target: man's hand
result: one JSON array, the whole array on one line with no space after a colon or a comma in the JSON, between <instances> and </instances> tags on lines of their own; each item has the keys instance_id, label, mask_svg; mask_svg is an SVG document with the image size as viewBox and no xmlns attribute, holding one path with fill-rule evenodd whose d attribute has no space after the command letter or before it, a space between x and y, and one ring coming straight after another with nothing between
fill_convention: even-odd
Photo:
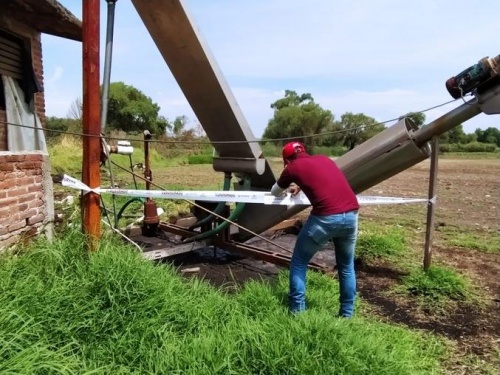
<instances>
[{"instance_id":1,"label":"man's hand","mask_svg":"<svg viewBox=\"0 0 500 375\"><path fill-rule=\"evenodd\" d=\"M292 196L296 196L299 192L300 194L301 189L298 185L294 184L291 184L288 189L288 192L291 193Z\"/></svg>"}]
</instances>

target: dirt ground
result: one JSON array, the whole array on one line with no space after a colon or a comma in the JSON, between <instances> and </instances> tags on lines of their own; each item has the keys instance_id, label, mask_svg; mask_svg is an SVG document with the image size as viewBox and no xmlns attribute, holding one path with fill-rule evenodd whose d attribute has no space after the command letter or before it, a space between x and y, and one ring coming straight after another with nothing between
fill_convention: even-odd
<instances>
[{"instance_id":1,"label":"dirt ground","mask_svg":"<svg viewBox=\"0 0 500 375\"><path fill-rule=\"evenodd\" d=\"M464 366L462 356L472 355L480 361L499 364L500 322L500 252L494 251L488 253L466 248L447 245L451 229L477 236L486 236L500 245L500 160L457 160L441 159L439 163L439 168L433 249L433 262L452 267L470 278L483 296L484 304L475 306L458 302L452 304L441 312L420 307L412 297L388 292L404 274L392 265L382 263L364 264L356 263L359 294L366 303L369 310L383 320L442 335L455 343L457 362L447 365L455 373L481 373L480 369ZM230 288L249 279L273 279L280 268L269 263L244 257L219 249L215 251L211 248L180 256L174 261L181 271L200 268L196 275L204 278L215 285ZM423 244L425 236L426 205L397 205L393 206L365 206L360 209L360 221L375 221L383 225L405 226L414 232L413 246L416 259L423 257ZM368 195L400 196L407 197L426 197L428 193L429 173L429 161L425 161L362 193ZM316 256L313 261L330 266L334 265L333 250L328 248ZM296 235L288 233L272 240L292 250ZM252 245L270 249L272 246L259 239L252 239ZM302 212L297 218L304 218L308 212Z\"/></svg>"}]
</instances>

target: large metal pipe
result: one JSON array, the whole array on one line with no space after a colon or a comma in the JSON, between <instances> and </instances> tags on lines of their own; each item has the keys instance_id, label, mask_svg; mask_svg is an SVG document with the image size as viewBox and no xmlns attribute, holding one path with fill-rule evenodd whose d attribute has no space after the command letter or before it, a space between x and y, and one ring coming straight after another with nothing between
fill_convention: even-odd
<instances>
[{"instance_id":1,"label":"large metal pipe","mask_svg":"<svg viewBox=\"0 0 500 375\"><path fill-rule=\"evenodd\" d=\"M210 140L214 142L227 142L213 144L217 152L217 170L222 172L251 174L253 188L268 189L276 180L269 165L263 157L261 149L254 136L246 119L209 48L188 12L182 0L131 0L176 80ZM235 159L241 159L242 163L231 163Z\"/></svg>"}]
</instances>

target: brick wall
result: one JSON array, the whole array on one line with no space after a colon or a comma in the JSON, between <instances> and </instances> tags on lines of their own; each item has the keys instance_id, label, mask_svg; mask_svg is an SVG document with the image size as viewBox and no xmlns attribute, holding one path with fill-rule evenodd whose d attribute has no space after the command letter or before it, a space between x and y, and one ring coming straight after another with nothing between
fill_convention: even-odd
<instances>
[{"instance_id":1,"label":"brick wall","mask_svg":"<svg viewBox=\"0 0 500 375\"><path fill-rule=\"evenodd\" d=\"M38 233L42 227L48 220L50 215L47 209L47 190L44 181L44 167L46 155L41 154L9 154L0 156L0 248L8 246L24 237L29 237Z\"/></svg>"},{"instance_id":2,"label":"brick wall","mask_svg":"<svg viewBox=\"0 0 500 375\"><path fill-rule=\"evenodd\" d=\"M41 122L43 127L45 128L45 105L43 73L43 59L42 54L41 33L35 33L31 39L31 47L33 65L36 77L40 86L41 92L35 93L35 106L36 112Z\"/></svg>"}]
</instances>

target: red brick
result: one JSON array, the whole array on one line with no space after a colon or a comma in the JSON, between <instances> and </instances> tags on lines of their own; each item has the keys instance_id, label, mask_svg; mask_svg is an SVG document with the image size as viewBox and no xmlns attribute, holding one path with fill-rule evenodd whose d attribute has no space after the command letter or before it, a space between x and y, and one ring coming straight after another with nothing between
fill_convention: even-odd
<instances>
[{"instance_id":1,"label":"red brick","mask_svg":"<svg viewBox=\"0 0 500 375\"><path fill-rule=\"evenodd\" d=\"M38 215L31 217L28 220L28 225L32 225L43 221L45 219L45 215L41 214L38 214Z\"/></svg>"},{"instance_id":2,"label":"red brick","mask_svg":"<svg viewBox=\"0 0 500 375\"><path fill-rule=\"evenodd\" d=\"M30 202L34 200L39 199L38 194L34 193L30 193L32 194L28 194L24 195L18 199L18 202L21 203Z\"/></svg>"},{"instance_id":3,"label":"red brick","mask_svg":"<svg viewBox=\"0 0 500 375\"><path fill-rule=\"evenodd\" d=\"M9 162L23 162L26 158L26 156L24 155L7 155L6 157L6 161Z\"/></svg>"},{"instance_id":4,"label":"red brick","mask_svg":"<svg viewBox=\"0 0 500 375\"><path fill-rule=\"evenodd\" d=\"M5 190L7 190L15 187L16 185L16 183L15 178L9 178L4 181L0 182L0 189Z\"/></svg>"},{"instance_id":5,"label":"red brick","mask_svg":"<svg viewBox=\"0 0 500 375\"><path fill-rule=\"evenodd\" d=\"M0 207L8 207L14 205L16 205L18 202L18 198L17 198L7 197L9 198L1 199L0 202Z\"/></svg>"},{"instance_id":6,"label":"red brick","mask_svg":"<svg viewBox=\"0 0 500 375\"><path fill-rule=\"evenodd\" d=\"M11 232L18 230L22 228L26 227L26 220L22 220L12 224L8 227L8 231Z\"/></svg>"},{"instance_id":7,"label":"red brick","mask_svg":"<svg viewBox=\"0 0 500 375\"><path fill-rule=\"evenodd\" d=\"M11 213L10 207L6 206L0 208L0 218L2 218L10 216L10 211Z\"/></svg>"},{"instance_id":8,"label":"red brick","mask_svg":"<svg viewBox=\"0 0 500 375\"><path fill-rule=\"evenodd\" d=\"M31 184L35 183L35 178L32 176L27 176L19 178L18 179L17 184L23 186L27 185L31 185Z\"/></svg>"},{"instance_id":9,"label":"red brick","mask_svg":"<svg viewBox=\"0 0 500 375\"><path fill-rule=\"evenodd\" d=\"M32 200L29 204L29 208L35 208L40 207L44 205L44 201L40 199L35 199L37 200Z\"/></svg>"},{"instance_id":10,"label":"red brick","mask_svg":"<svg viewBox=\"0 0 500 375\"><path fill-rule=\"evenodd\" d=\"M21 211L25 211L29 208L27 207L31 207L26 203L22 203L24 204L21 204L17 207L18 211L23 212Z\"/></svg>"},{"instance_id":11,"label":"red brick","mask_svg":"<svg viewBox=\"0 0 500 375\"><path fill-rule=\"evenodd\" d=\"M43 179L41 175L42 174L41 169L38 169L37 171L38 173L38 170L40 175L35 176L34 179L34 183L40 183L44 180Z\"/></svg>"},{"instance_id":12,"label":"red brick","mask_svg":"<svg viewBox=\"0 0 500 375\"><path fill-rule=\"evenodd\" d=\"M21 162L17 164L17 168L19 169L26 170L31 169L35 169L39 168L39 164L35 162L29 161L24 161L26 162ZM28 156L30 156L29 154Z\"/></svg>"},{"instance_id":13,"label":"red brick","mask_svg":"<svg viewBox=\"0 0 500 375\"><path fill-rule=\"evenodd\" d=\"M4 190L0 190L0 200L6 198L7 196L7 192Z\"/></svg>"},{"instance_id":14,"label":"red brick","mask_svg":"<svg viewBox=\"0 0 500 375\"><path fill-rule=\"evenodd\" d=\"M6 171L10 172L14 171L14 165L9 163L0 163L0 171Z\"/></svg>"},{"instance_id":15,"label":"red brick","mask_svg":"<svg viewBox=\"0 0 500 375\"><path fill-rule=\"evenodd\" d=\"M41 154L30 154L26 155L26 161L31 162L41 162L43 159L43 155Z\"/></svg>"},{"instance_id":16,"label":"red brick","mask_svg":"<svg viewBox=\"0 0 500 375\"><path fill-rule=\"evenodd\" d=\"M25 187L19 187L7 191L7 196L10 197L18 197L27 193L28 191L29 190Z\"/></svg>"},{"instance_id":17,"label":"red brick","mask_svg":"<svg viewBox=\"0 0 500 375\"><path fill-rule=\"evenodd\" d=\"M39 213L37 209L31 208L23 212L20 212L19 217L19 219L28 219L35 216Z\"/></svg>"},{"instance_id":18,"label":"red brick","mask_svg":"<svg viewBox=\"0 0 500 375\"><path fill-rule=\"evenodd\" d=\"M28 192L36 192L43 191L43 186L40 184L36 184L28 186Z\"/></svg>"}]
</instances>

